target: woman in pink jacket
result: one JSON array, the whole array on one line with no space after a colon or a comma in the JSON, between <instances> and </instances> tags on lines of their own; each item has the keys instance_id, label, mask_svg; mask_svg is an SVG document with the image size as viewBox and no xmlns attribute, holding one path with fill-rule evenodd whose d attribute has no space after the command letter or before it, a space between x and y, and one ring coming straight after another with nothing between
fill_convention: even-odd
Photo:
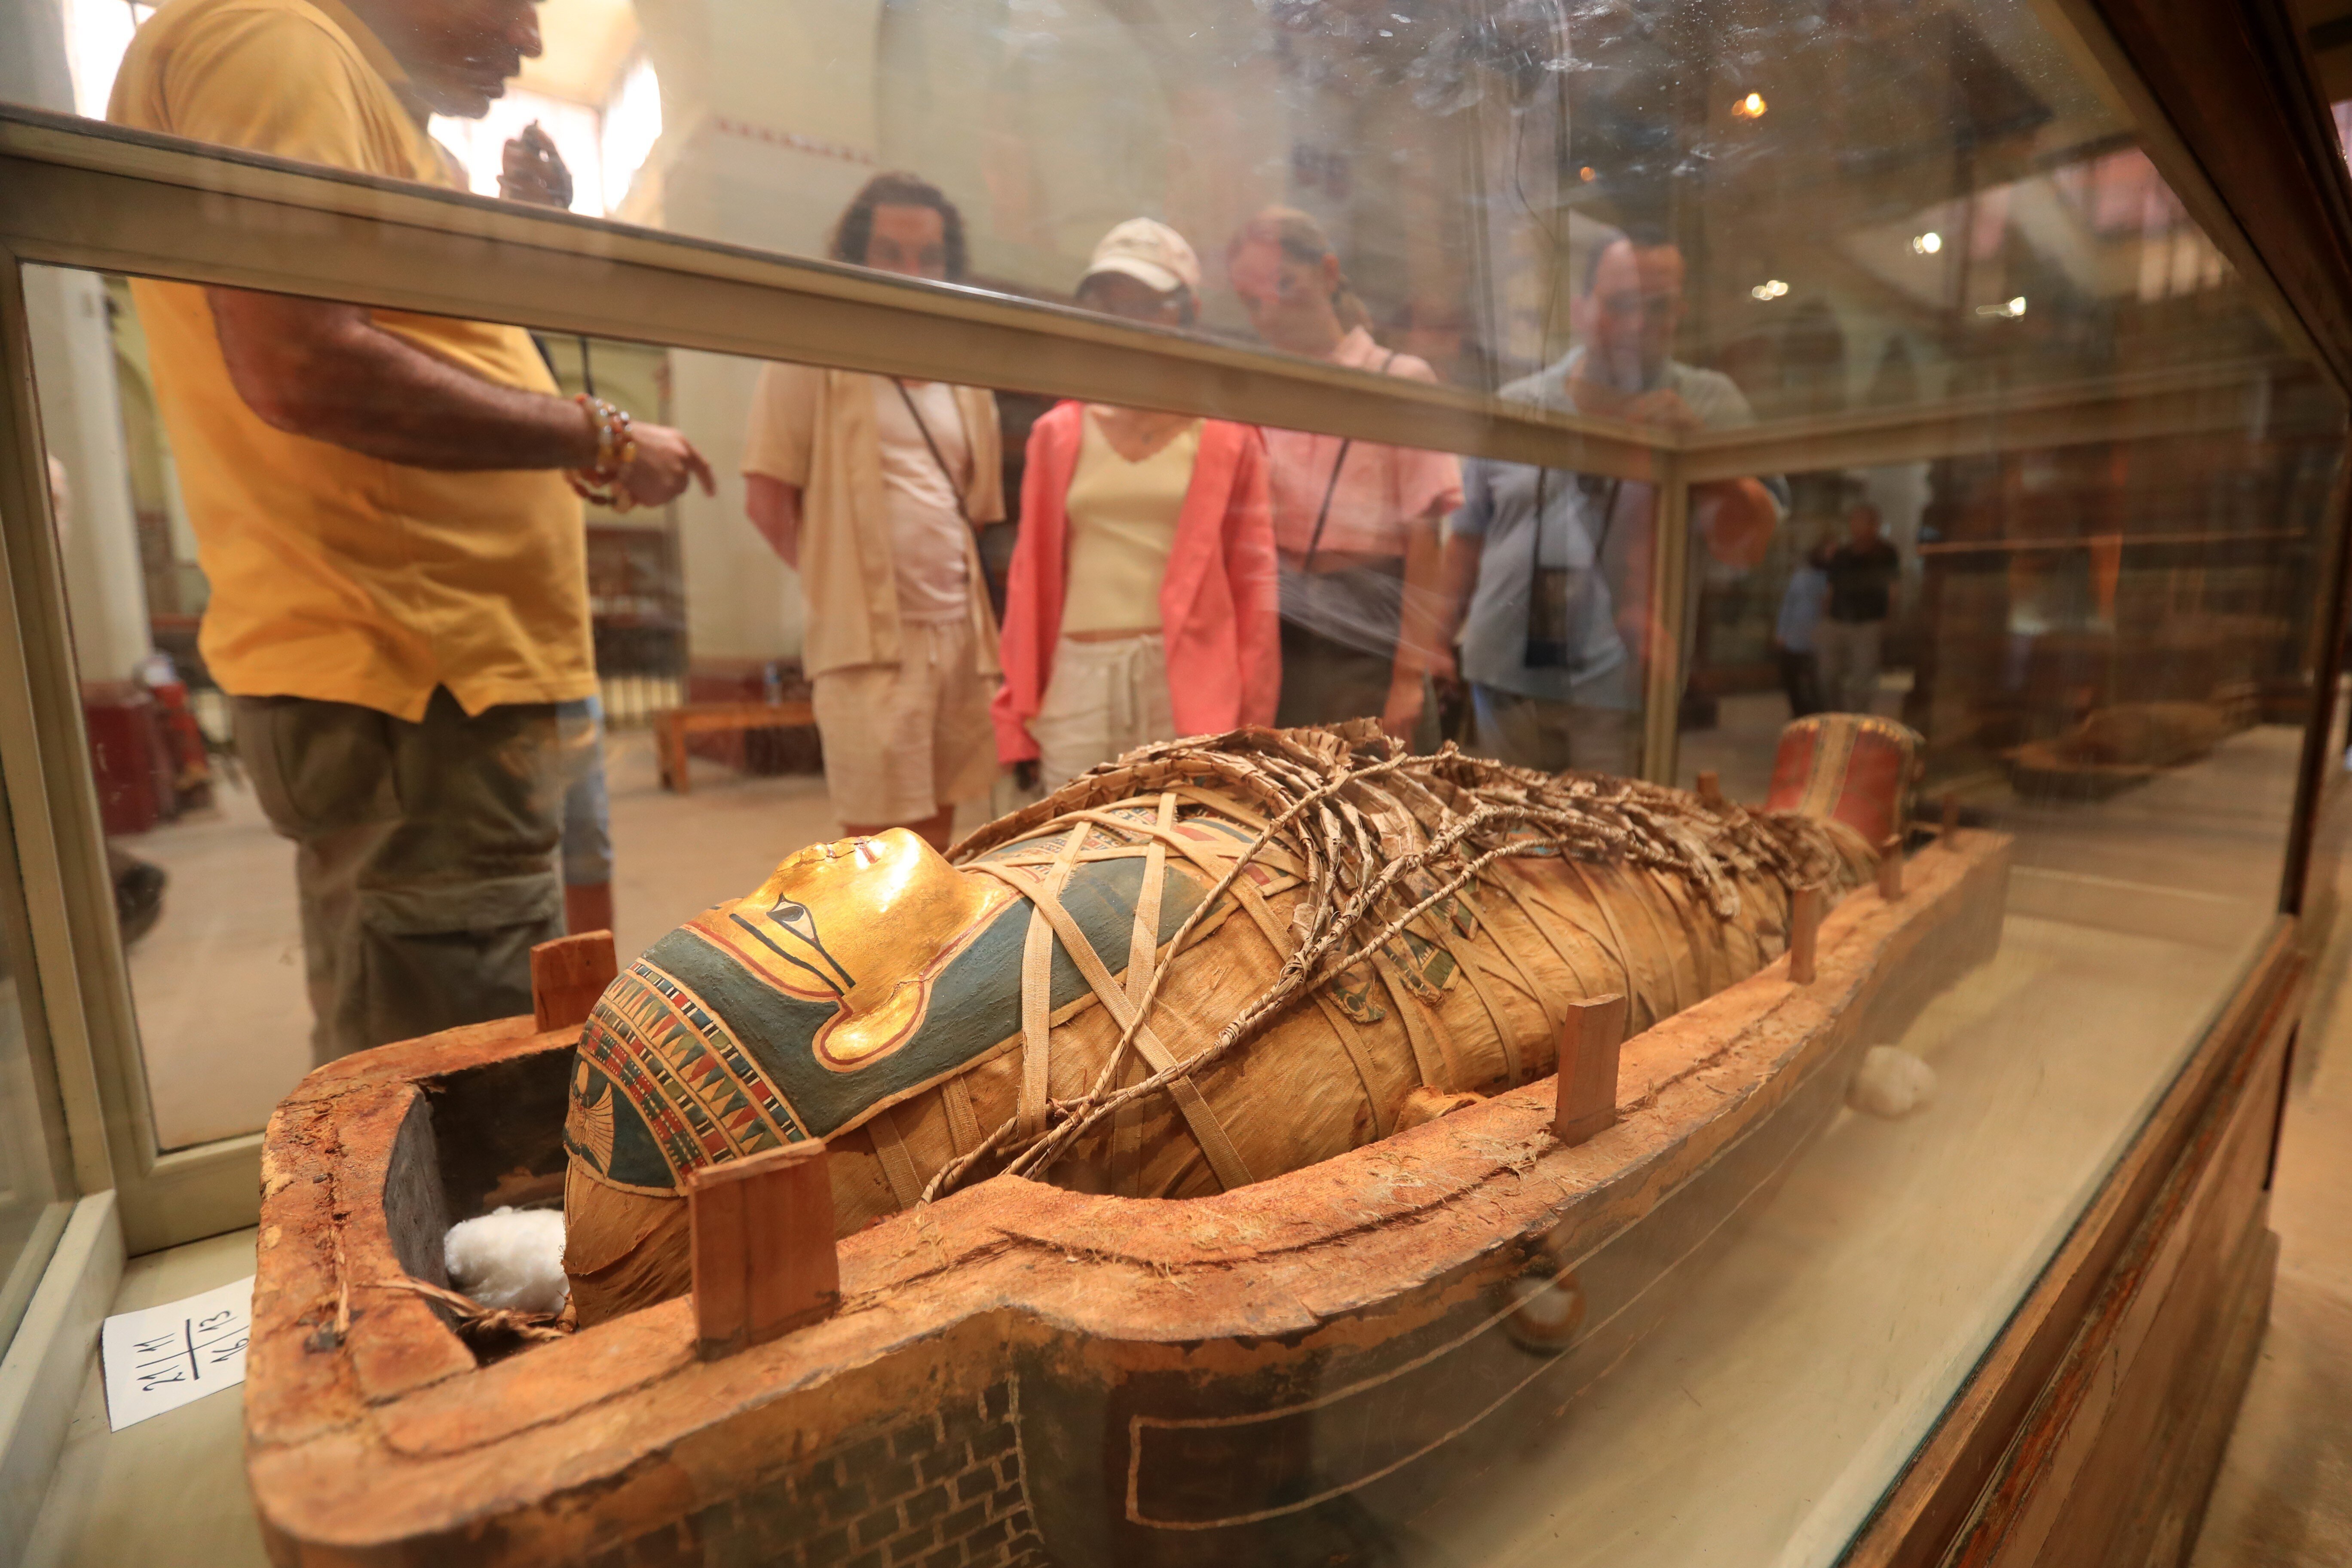
<instances>
[{"instance_id":1,"label":"woman in pink jacket","mask_svg":"<svg viewBox=\"0 0 2352 1568\"><path fill-rule=\"evenodd\" d=\"M1272 722L1280 689L1278 584L1264 439L1255 427L1190 416L1064 401L1035 423L1029 438L1019 538L1011 564L999 655L1005 679L992 704L1000 755L1024 785L1054 785L1146 742ZM1076 298L1098 310L1156 324L1189 325L1201 274L1193 251L1171 228L1146 218L1120 224L1098 246Z\"/></svg>"}]
</instances>

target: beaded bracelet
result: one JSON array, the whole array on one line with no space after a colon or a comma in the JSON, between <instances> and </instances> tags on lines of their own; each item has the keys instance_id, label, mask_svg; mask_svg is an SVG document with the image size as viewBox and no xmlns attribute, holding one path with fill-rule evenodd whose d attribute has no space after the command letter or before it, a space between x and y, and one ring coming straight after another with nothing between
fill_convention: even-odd
<instances>
[{"instance_id":1,"label":"beaded bracelet","mask_svg":"<svg viewBox=\"0 0 2352 1568\"><path fill-rule=\"evenodd\" d=\"M566 479L576 494L583 500L615 511L626 511L635 505L635 498L619 483L624 472L638 453L630 415L612 404L582 393L573 400L587 410L596 432L596 452L592 467L566 471Z\"/></svg>"}]
</instances>

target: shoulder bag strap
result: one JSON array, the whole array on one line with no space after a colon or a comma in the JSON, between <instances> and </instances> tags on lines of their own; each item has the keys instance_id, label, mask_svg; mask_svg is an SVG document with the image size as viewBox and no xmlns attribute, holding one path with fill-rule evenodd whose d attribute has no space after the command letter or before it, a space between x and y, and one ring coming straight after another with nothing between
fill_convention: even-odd
<instances>
[{"instance_id":1,"label":"shoulder bag strap","mask_svg":"<svg viewBox=\"0 0 2352 1568\"><path fill-rule=\"evenodd\" d=\"M904 382L893 376L891 380L933 460L950 487L957 513L969 529L976 527L967 509L963 491L964 488L948 464Z\"/></svg>"},{"instance_id":2,"label":"shoulder bag strap","mask_svg":"<svg viewBox=\"0 0 2352 1568\"><path fill-rule=\"evenodd\" d=\"M948 463L904 382L896 376L890 379L932 458L949 486L957 513L972 539L974 560L978 561L985 587L992 603L1000 596L997 584L978 548L977 525L971 516L965 501L964 488Z\"/></svg>"},{"instance_id":3,"label":"shoulder bag strap","mask_svg":"<svg viewBox=\"0 0 2352 1568\"><path fill-rule=\"evenodd\" d=\"M1302 572L1310 572L1336 493L1336 488L1347 457L1352 447L1352 437L1342 440L1329 475L1307 549L1302 560ZM1375 374L1385 375L1400 351L1391 349Z\"/></svg>"}]
</instances>

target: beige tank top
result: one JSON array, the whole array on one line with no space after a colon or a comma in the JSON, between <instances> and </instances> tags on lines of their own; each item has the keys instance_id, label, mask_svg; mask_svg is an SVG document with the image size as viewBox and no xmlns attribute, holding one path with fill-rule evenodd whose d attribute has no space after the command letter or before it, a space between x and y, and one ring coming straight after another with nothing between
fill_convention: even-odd
<instances>
[{"instance_id":1,"label":"beige tank top","mask_svg":"<svg viewBox=\"0 0 2352 1568\"><path fill-rule=\"evenodd\" d=\"M1197 420L1141 462L1129 462L1114 449L1089 411L1066 500L1069 537L1065 608L1061 625L1063 634L1159 629L1161 618L1159 599L1181 506L1191 481L1201 437Z\"/></svg>"}]
</instances>

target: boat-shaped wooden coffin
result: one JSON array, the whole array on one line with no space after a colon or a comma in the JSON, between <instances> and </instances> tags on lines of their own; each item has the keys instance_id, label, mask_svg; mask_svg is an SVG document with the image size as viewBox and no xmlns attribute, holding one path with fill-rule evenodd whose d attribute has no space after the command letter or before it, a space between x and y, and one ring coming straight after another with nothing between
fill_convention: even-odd
<instances>
[{"instance_id":1,"label":"boat-shaped wooden coffin","mask_svg":"<svg viewBox=\"0 0 2352 1568\"><path fill-rule=\"evenodd\" d=\"M835 1238L814 1141L706 1171L692 1190L695 1290L498 1355L476 1350L441 1299L449 1225L505 1205L553 1205L563 1196L585 1001L379 1048L314 1071L268 1127L247 1402L248 1477L273 1558L283 1564L1213 1563L1378 1561L1360 1490L1434 1489L1543 1424L1674 1310L1677 1294L1841 1106L1863 1053L1897 1040L1923 1005L1994 952L2007 889L2009 840L1946 828L1889 838L1876 876L1836 900L1793 897L1784 952L1759 970L1618 1041L1605 1004L1564 1007L1563 1068L1303 1167L1204 1196L1131 1199L1006 1175L976 1182ZM1799 805L1855 764L1853 721L1791 728L1773 801Z\"/></svg>"}]
</instances>

